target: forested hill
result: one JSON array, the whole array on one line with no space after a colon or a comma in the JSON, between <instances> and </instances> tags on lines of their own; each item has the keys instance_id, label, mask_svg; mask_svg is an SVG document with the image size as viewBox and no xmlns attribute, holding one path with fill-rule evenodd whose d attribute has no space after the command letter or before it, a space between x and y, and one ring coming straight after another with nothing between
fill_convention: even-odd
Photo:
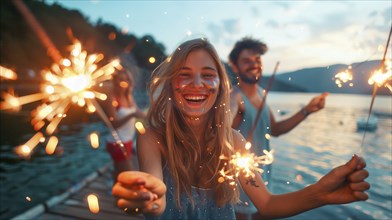
<instances>
[{"instance_id":1,"label":"forested hill","mask_svg":"<svg viewBox=\"0 0 392 220\"><path fill-rule=\"evenodd\" d=\"M145 36L138 38L132 34L132 30L128 33L122 33L120 29L112 24L106 23L100 20L93 24L87 17L76 10L68 10L57 4L50 5L44 1L30 0L23 1L43 28L55 46L59 51L63 57L69 57L68 47L72 44L70 33L82 43L82 47L89 53L101 53L106 56L100 63L104 64L114 57L128 54L135 59L138 66L148 70L152 70L158 65L161 60L165 59L165 49L164 45L158 42L151 36ZM28 69L39 71L44 68L50 67L53 61L46 52L47 48L45 48L33 30L11 0L0 1L1 42L0 53L0 65L13 69L22 77ZM152 64L148 61L150 57L154 57L158 61Z\"/></svg>"}]
</instances>

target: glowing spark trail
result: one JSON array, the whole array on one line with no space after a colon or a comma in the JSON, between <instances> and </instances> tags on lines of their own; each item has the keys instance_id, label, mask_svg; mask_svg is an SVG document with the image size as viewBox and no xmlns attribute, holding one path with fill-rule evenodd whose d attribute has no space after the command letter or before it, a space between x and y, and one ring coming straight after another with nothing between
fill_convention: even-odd
<instances>
[{"instance_id":1,"label":"glowing spark trail","mask_svg":"<svg viewBox=\"0 0 392 220\"><path fill-rule=\"evenodd\" d=\"M89 194L87 197L88 206L90 211L95 214L97 214L100 210L99 205L99 201L97 196L93 194Z\"/></svg>"},{"instance_id":2,"label":"glowing spark trail","mask_svg":"<svg viewBox=\"0 0 392 220\"><path fill-rule=\"evenodd\" d=\"M335 84L336 83L338 87L342 87L342 84L346 83L353 80L352 71L351 71L352 69L350 65L349 68L344 71L338 73L334 76L335 80Z\"/></svg>"},{"instance_id":3,"label":"glowing spark trail","mask_svg":"<svg viewBox=\"0 0 392 220\"><path fill-rule=\"evenodd\" d=\"M383 87L383 86L387 87L392 93L392 88L390 84L389 83L392 79L392 60L390 59L386 59L383 64L381 68L373 72L373 73L369 79L368 82L369 85L373 85L373 84L378 87Z\"/></svg>"},{"instance_id":4,"label":"glowing spark trail","mask_svg":"<svg viewBox=\"0 0 392 220\"><path fill-rule=\"evenodd\" d=\"M17 74L13 71L9 69L2 66L0 66L0 79L4 79L15 80L17 79Z\"/></svg>"}]
</instances>

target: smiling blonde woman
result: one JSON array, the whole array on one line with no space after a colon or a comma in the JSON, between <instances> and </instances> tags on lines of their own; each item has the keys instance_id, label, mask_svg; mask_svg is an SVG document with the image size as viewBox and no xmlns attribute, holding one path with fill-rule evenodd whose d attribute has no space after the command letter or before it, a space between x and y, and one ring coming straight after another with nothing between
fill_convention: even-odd
<instances>
[{"instance_id":1,"label":"smiling blonde woman","mask_svg":"<svg viewBox=\"0 0 392 220\"><path fill-rule=\"evenodd\" d=\"M219 182L219 171L225 164L218 157L223 154L229 157L234 151L228 145L235 146L235 150L245 149L245 142L242 135L231 128L230 111L230 84L224 68L213 46L205 39L194 39L183 43L173 54L154 71L151 87L151 106L147 117L149 124L144 135L138 137L138 158L141 171L122 172L113 188L113 195L118 197L118 206L131 214L143 213L147 219L235 219L234 206L238 201L238 186ZM238 176L238 183L255 205L262 216L266 218L277 218L291 216L323 205L348 203L368 199L367 193L363 192L371 186L363 180L368 176L363 159L354 155L349 162L334 169L316 183L296 192L280 195L272 195L267 189L259 174L254 177Z\"/></svg>"}]
</instances>

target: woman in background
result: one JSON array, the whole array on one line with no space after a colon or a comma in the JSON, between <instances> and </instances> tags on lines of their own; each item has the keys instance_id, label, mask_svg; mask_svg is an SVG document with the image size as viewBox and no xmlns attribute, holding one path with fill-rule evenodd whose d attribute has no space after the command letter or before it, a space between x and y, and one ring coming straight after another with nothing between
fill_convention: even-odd
<instances>
[{"instance_id":1,"label":"woman in background","mask_svg":"<svg viewBox=\"0 0 392 220\"><path fill-rule=\"evenodd\" d=\"M137 117L142 119L146 116L138 107L132 94L134 81L131 74L124 70L119 70L113 74L112 85L111 89L112 93L108 93L109 99L105 102L104 109L119 137L125 148L122 149L111 134L107 139L106 148L114 163L114 177L117 177L119 172L132 170L133 166L131 158L134 153L133 151L134 147L133 142L136 133L135 128L135 124Z\"/></svg>"}]
</instances>

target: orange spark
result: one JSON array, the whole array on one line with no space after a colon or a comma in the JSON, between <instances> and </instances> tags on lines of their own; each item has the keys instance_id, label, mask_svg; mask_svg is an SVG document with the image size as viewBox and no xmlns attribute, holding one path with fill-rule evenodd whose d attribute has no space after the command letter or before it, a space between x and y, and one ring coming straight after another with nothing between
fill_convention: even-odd
<instances>
[{"instance_id":1,"label":"orange spark","mask_svg":"<svg viewBox=\"0 0 392 220\"><path fill-rule=\"evenodd\" d=\"M96 214L100 211L99 204L99 202L97 196L93 194L89 194L87 198L89 210L93 213Z\"/></svg>"}]
</instances>

